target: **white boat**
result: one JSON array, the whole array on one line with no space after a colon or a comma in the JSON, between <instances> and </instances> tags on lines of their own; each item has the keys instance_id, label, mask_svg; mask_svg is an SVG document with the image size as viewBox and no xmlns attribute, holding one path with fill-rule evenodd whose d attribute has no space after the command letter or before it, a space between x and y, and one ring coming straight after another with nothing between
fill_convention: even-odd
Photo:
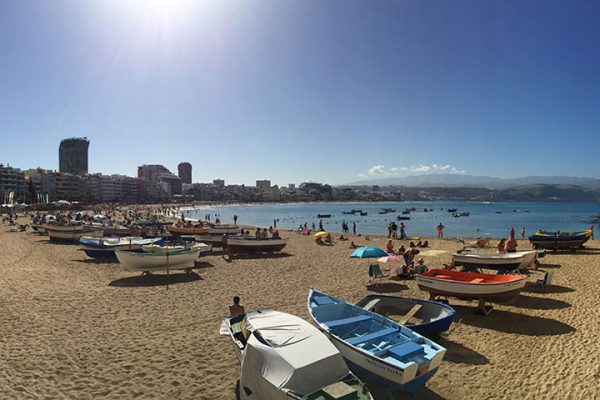
<instances>
[{"instance_id":1,"label":"white boat","mask_svg":"<svg viewBox=\"0 0 600 400\"><path fill-rule=\"evenodd\" d=\"M119 261L127 270L148 272L162 270L191 270L195 261L199 256L201 248L184 248L170 251L160 251L152 253L141 251L136 251L116 250L115 253Z\"/></svg>"},{"instance_id":2,"label":"white boat","mask_svg":"<svg viewBox=\"0 0 600 400\"><path fill-rule=\"evenodd\" d=\"M92 227L83 225L66 226L58 225L51 225L47 224L43 226L51 241L64 242L69 242L74 243L82 237L84 236L101 237L103 233L101 230L96 230Z\"/></svg>"},{"instance_id":3,"label":"white boat","mask_svg":"<svg viewBox=\"0 0 600 400\"><path fill-rule=\"evenodd\" d=\"M268 253L280 251L287 245L287 239L281 238L258 239L254 237L243 237L239 236L231 237L231 236L227 238L226 246L227 244L227 250L231 253L243 253L266 252Z\"/></svg>"},{"instance_id":4,"label":"white boat","mask_svg":"<svg viewBox=\"0 0 600 400\"><path fill-rule=\"evenodd\" d=\"M311 324L296 316L280 312L267 310L249 313L231 317L224 320L219 331L221 335L230 337L237 357L241 365L241 375L236 387L236 398L246 400L310 400L323 399L372 400L372 397L364 384L350 372L341 354L329 340Z\"/></svg>"},{"instance_id":5,"label":"white boat","mask_svg":"<svg viewBox=\"0 0 600 400\"><path fill-rule=\"evenodd\" d=\"M528 251L501 253L495 253L471 251L462 251L453 254L453 260L454 266L462 266L466 269L478 269L476 268L492 269L502 271L510 271L527 269L535 259L537 252L536 250Z\"/></svg>"},{"instance_id":6,"label":"white boat","mask_svg":"<svg viewBox=\"0 0 600 400\"><path fill-rule=\"evenodd\" d=\"M146 245L140 247L146 252L153 253L159 252L181 250L187 247L182 245L170 246L166 246L154 244L150 244ZM187 248L198 249L200 250L200 257L204 255L210 251L212 247L210 244L201 243L197 243L192 246Z\"/></svg>"},{"instance_id":7,"label":"white boat","mask_svg":"<svg viewBox=\"0 0 600 400\"><path fill-rule=\"evenodd\" d=\"M84 236L79 239L78 243L81 249L91 258L116 258L114 251L118 249L125 250L135 250L140 249L145 245L159 244L165 241L161 238L145 239L141 237L118 237L114 238L100 237L90 237Z\"/></svg>"}]
</instances>

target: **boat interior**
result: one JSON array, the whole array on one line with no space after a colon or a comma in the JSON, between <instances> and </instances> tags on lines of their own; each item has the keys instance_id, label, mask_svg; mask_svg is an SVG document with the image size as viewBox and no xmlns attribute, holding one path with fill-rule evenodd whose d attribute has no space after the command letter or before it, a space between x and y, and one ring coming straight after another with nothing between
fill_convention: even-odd
<instances>
[{"instance_id":1,"label":"boat interior","mask_svg":"<svg viewBox=\"0 0 600 400\"><path fill-rule=\"evenodd\" d=\"M367 310L377 313L402 324L410 325L426 323L432 322L449 316L449 312L447 308L436 306L435 304L424 302L410 301L410 299L404 299L400 302L384 297L373 297L373 298L364 299L368 301L358 303L357 305Z\"/></svg>"},{"instance_id":2,"label":"boat interior","mask_svg":"<svg viewBox=\"0 0 600 400\"><path fill-rule=\"evenodd\" d=\"M349 344L355 346L392 365L405 368L412 362L421 365L429 362L437 349L433 349L426 340L403 327L393 323L380 316L367 313L363 314L357 313L360 309L344 303L337 303L328 296L318 296L313 297L311 307L316 320L327 326L332 334Z\"/></svg>"}]
</instances>

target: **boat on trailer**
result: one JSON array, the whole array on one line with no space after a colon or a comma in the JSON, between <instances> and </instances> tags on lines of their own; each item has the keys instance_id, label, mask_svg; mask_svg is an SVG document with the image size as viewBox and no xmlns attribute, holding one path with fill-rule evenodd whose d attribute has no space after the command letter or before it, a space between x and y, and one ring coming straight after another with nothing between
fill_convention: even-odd
<instances>
[{"instance_id":1,"label":"boat on trailer","mask_svg":"<svg viewBox=\"0 0 600 400\"><path fill-rule=\"evenodd\" d=\"M199 248L190 247L186 248L148 252L141 250L115 250L116 257L126 270L135 271L140 271L146 274L153 271L176 270L185 270L189 273L194 265L195 261L199 256L201 249Z\"/></svg>"},{"instance_id":2,"label":"boat on trailer","mask_svg":"<svg viewBox=\"0 0 600 400\"><path fill-rule=\"evenodd\" d=\"M436 336L448 330L452 324L456 311L449 305L441 302L407 297L376 294L369 294L355 304L360 307L386 317L408 327L412 330L422 335L429 336Z\"/></svg>"},{"instance_id":3,"label":"boat on trailer","mask_svg":"<svg viewBox=\"0 0 600 400\"><path fill-rule=\"evenodd\" d=\"M311 289L308 298L308 311L320 330L324 332L339 350L353 372L358 376L368 381L379 383L389 390L399 390L414 394L419 389L435 374L447 349L408 328L378 314L313 289Z\"/></svg>"},{"instance_id":4,"label":"boat on trailer","mask_svg":"<svg viewBox=\"0 0 600 400\"><path fill-rule=\"evenodd\" d=\"M269 253L281 251L287 244L287 239L281 238L274 238L260 239L248 236L229 236L226 241L227 251L234 254L239 253L249 253L264 252Z\"/></svg>"},{"instance_id":5,"label":"boat on trailer","mask_svg":"<svg viewBox=\"0 0 600 400\"><path fill-rule=\"evenodd\" d=\"M296 316L276 311L267 310L233 316L225 319L221 325L220 334L230 338L236 355L241 365L241 374L236 386L236 395L237 399L274 400L320 400L333 399L356 400L373 400L366 385L351 373L338 349L315 327L306 321Z\"/></svg>"},{"instance_id":6,"label":"boat on trailer","mask_svg":"<svg viewBox=\"0 0 600 400\"><path fill-rule=\"evenodd\" d=\"M589 229L584 231L578 231L560 232L562 231L553 232L542 230L535 233L529 237L529 240L535 249L551 249L555 250L560 249L573 249L582 248L585 243L590 239L593 233L593 230Z\"/></svg>"}]
</instances>

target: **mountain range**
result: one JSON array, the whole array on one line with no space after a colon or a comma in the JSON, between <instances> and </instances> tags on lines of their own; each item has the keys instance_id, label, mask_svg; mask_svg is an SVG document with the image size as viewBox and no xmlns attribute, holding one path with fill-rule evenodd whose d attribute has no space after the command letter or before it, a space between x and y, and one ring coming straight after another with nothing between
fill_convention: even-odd
<instances>
[{"instance_id":1,"label":"mountain range","mask_svg":"<svg viewBox=\"0 0 600 400\"><path fill-rule=\"evenodd\" d=\"M600 179L581 177L557 176L531 176L516 178L500 178L484 176L478 176L458 174L426 174L401 177L387 177L357 181L343 186L375 185L384 186L427 187L474 187L492 189L496 190L519 186L542 184L545 185L575 185L585 188L596 189L600 189Z\"/></svg>"}]
</instances>

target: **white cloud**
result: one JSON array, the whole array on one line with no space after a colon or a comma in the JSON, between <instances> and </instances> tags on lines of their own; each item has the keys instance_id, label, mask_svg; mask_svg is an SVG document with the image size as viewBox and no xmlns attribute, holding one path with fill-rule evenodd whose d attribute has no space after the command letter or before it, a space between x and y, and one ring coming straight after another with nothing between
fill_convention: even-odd
<instances>
[{"instance_id":1,"label":"white cloud","mask_svg":"<svg viewBox=\"0 0 600 400\"><path fill-rule=\"evenodd\" d=\"M437 173L454 174L465 174L466 170L460 170L449 164L439 164L435 163L430 165L420 163L415 165L387 168L383 165L375 165L368 170L367 174L361 173L358 175L360 178L389 176L404 176L410 173L419 174Z\"/></svg>"}]
</instances>

